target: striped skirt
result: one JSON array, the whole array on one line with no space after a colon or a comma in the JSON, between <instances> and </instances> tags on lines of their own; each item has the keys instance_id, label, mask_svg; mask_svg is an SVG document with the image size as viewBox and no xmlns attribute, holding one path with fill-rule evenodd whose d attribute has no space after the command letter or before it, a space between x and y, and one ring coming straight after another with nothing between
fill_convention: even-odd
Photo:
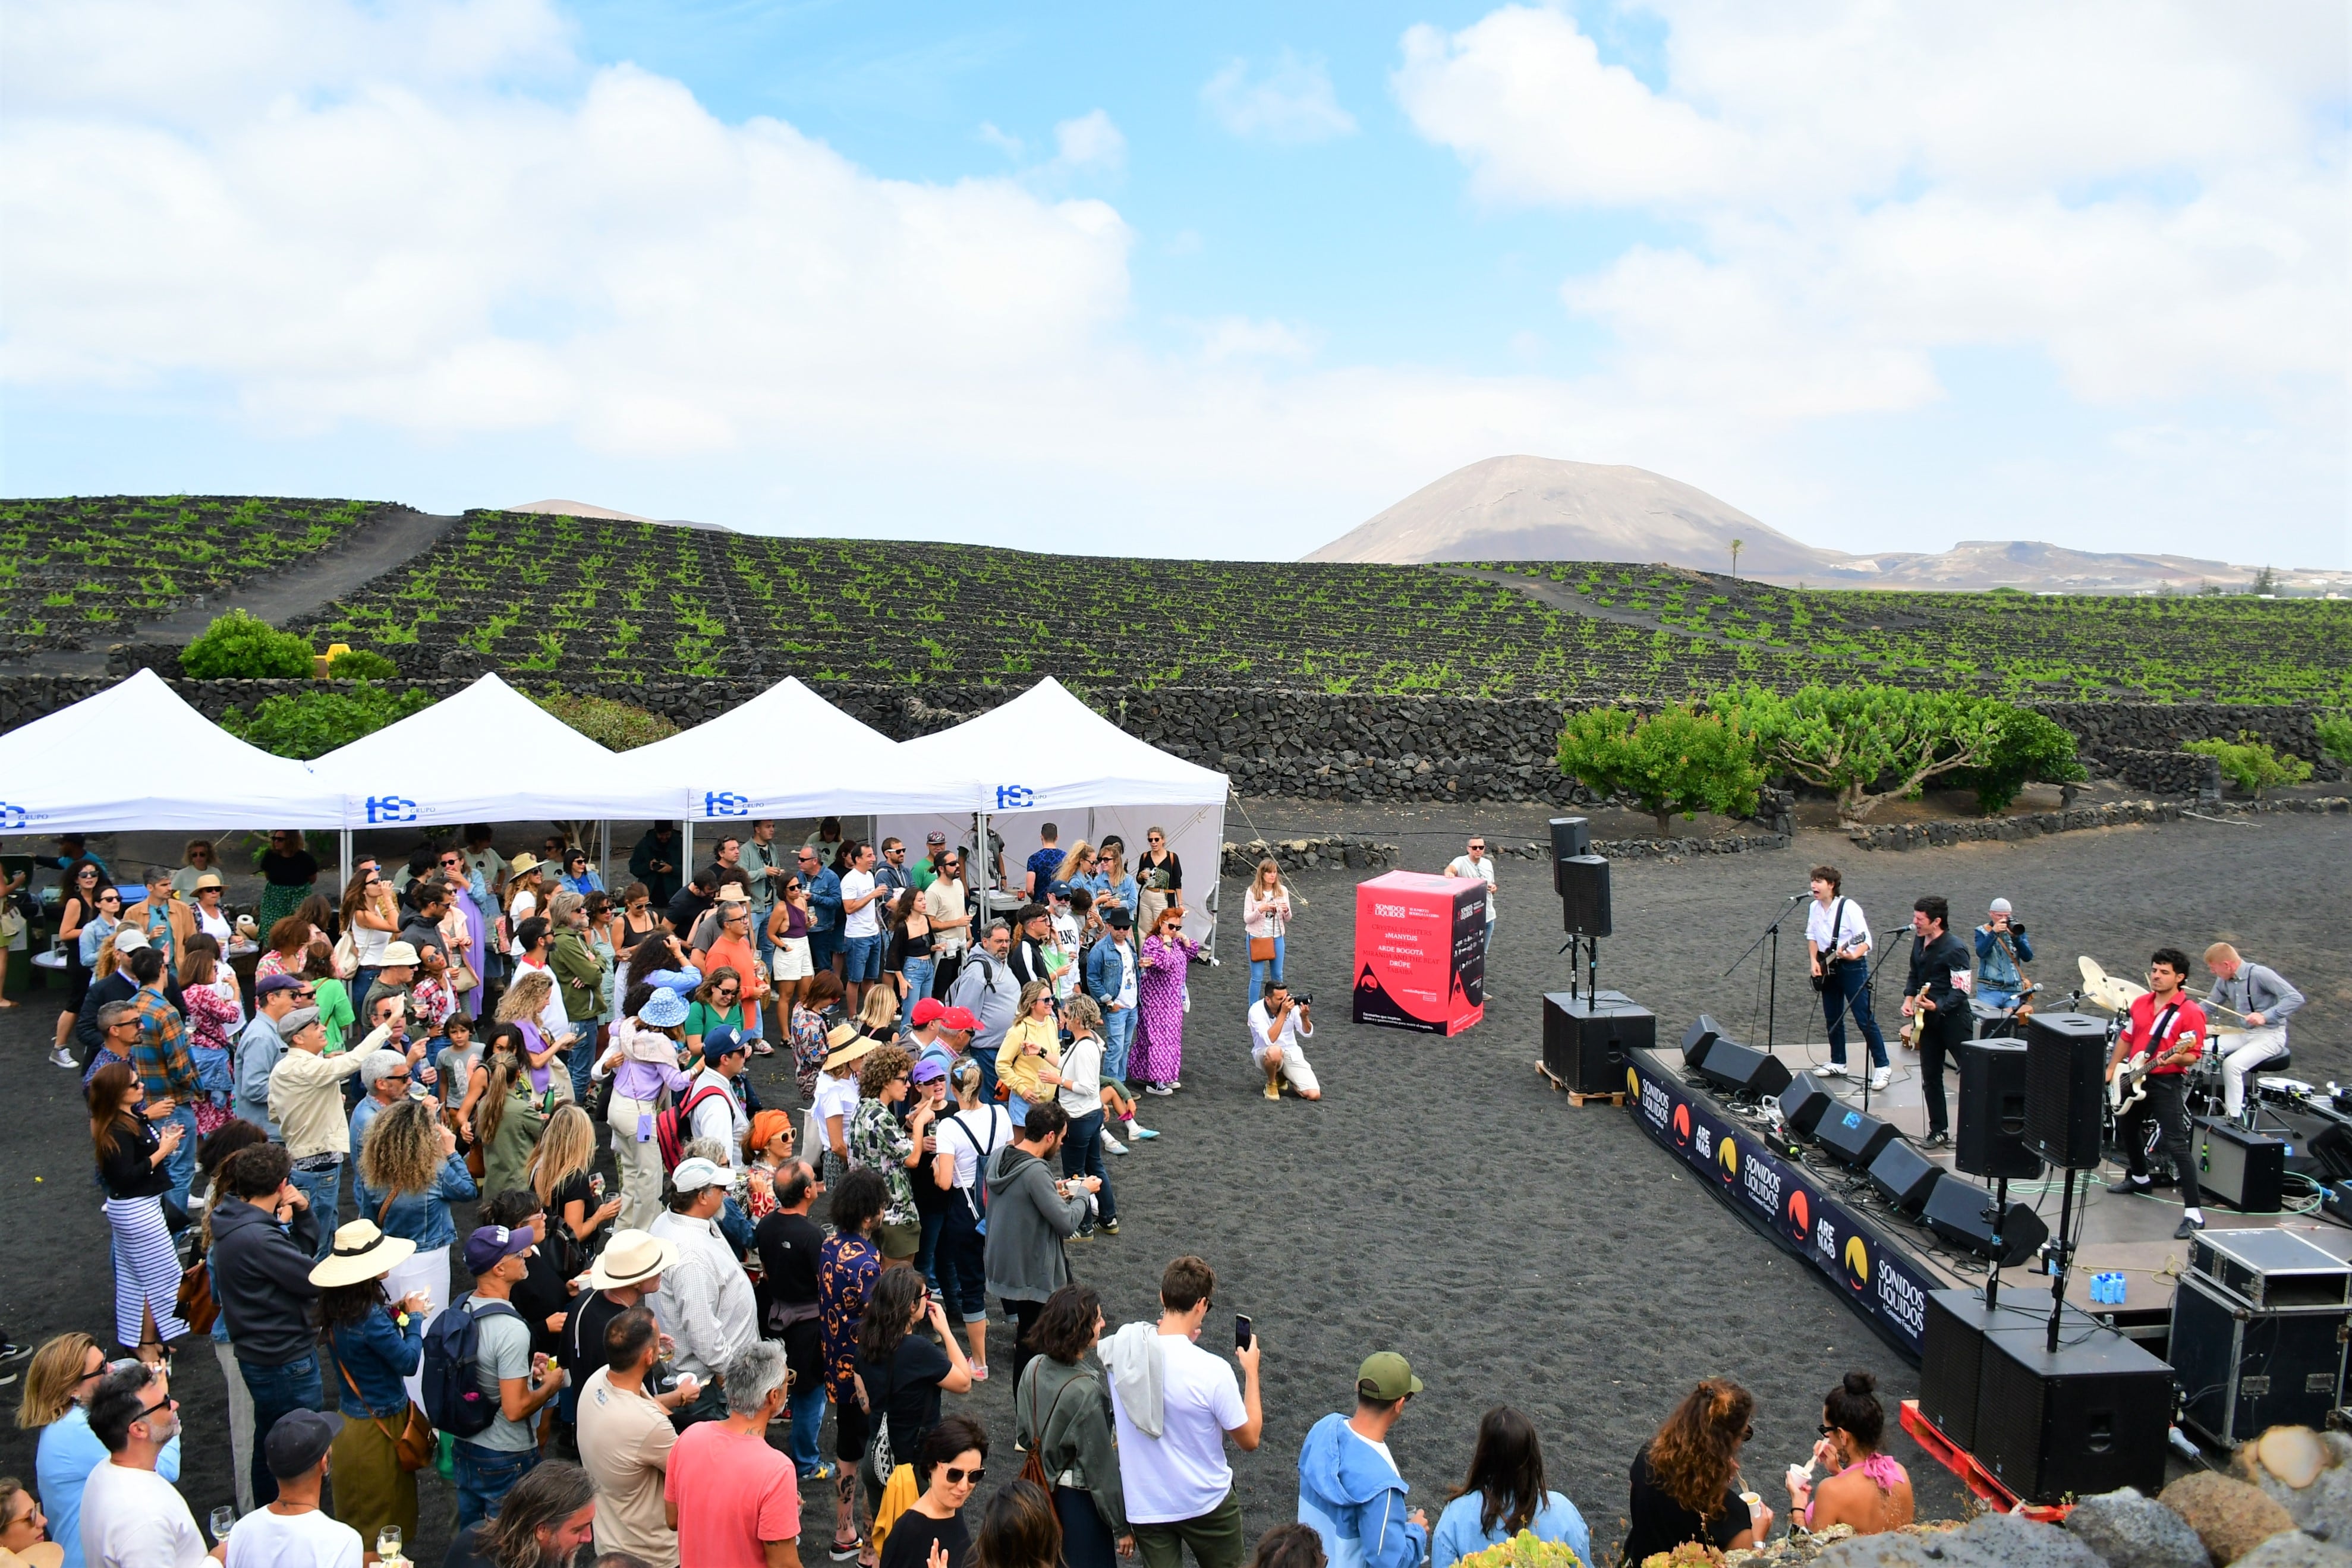
<instances>
[{"instance_id":1,"label":"striped skirt","mask_svg":"<svg viewBox=\"0 0 2352 1568\"><path fill-rule=\"evenodd\" d=\"M164 1217L161 1195L122 1199L108 1198L104 1205L111 1233L111 1256L115 1284L115 1338L119 1345L130 1350L142 1342L144 1316L152 1313L159 1340L168 1344L186 1336L189 1328L176 1314L176 1299L183 1270Z\"/></svg>"}]
</instances>

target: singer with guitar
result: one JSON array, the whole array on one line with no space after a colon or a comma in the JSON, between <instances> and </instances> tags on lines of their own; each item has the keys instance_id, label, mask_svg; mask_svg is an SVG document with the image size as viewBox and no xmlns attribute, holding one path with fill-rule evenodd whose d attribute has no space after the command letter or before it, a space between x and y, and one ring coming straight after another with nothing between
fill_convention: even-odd
<instances>
[{"instance_id":1,"label":"singer with guitar","mask_svg":"<svg viewBox=\"0 0 2352 1568\"><path fill-rule=\"evenodd\" d=\"M2135 1058L2145 1058L2145 1094L2123 1115L2122 1125L2130 1177L2114 1190L2126 1194L2146 1194L2154 1186L2148 1176L2148 1155L2160 1142L2179 1169L2183 1216L2174 1237L2184 1240L2204 1226L2185 1097L2185 1069L2201 1056L2207 1027L2206 1013L2183 991L2190 962L2181 951L2166 946L2152 953L2148 976L2150 991L2131 1002L2126 1026L2120 1033L2107 1070L2111 1080Z\"/></svg>"},{"instance_id":2,"label":"singer with guitar","mask_svg":"<svg viewBox=\"0 0 2352 1568\"><path fill-rule=\"evenodd\" d=\"M1955 984L1956 976L1969 976L1972 968L1968 951L1948 932L1949 905L1942 896L1927 895L1916 900L1912 920L1914 937L1903 1009L1906 1039L1920 1050L1922 1086L1927 1111L1928 1131L1922 1147L1949 1146L1948 1112L1944 1078L1947 1054L1968 1036L1971 1019L1963 986Z\"/></svg>"},{"instance_id":3,"label":"singer with guitar","mask_svg":"<svg viewBox=\"0 0 2352 1568\"><path fill-rule=\"evenodd\" d=\"M1851 1009L1868 1047L1871 1089L1885 1089L1892 1074L1886 1047L1872 1009L1868 984L1872 943L1866 916L1859 904L1842 896L1842 875L1835 867L1824 865L1812 868L1810 885L1814 905L1807 912L1806 939L1814 988L1821 994L1832 1059L1818 1069L1821 1077L1842 1077L1847 1073L1844 1016Z\"/></svg>"}]
</instances>

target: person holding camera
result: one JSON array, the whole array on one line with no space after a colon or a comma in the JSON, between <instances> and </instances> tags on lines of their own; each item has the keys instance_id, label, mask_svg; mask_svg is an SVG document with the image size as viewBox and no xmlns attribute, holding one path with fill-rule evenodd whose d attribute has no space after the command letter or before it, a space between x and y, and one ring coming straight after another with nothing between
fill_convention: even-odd
<instances>
[{"instance_id":1,"label":"person holding camera","mask_svg":"<svg viewBox=\"0 0 2352 1568\"><path fill-rule=\"evenodd\" d=\"M1267 982L1261 998L1251 1005L1248 1017L1253 1044L1252 1057L1265 1076L1265 1097L1278 1100L1286 1080L1302 1100L1319 1100L1319 1083L1298 1042L1312 1037L1311 996L1303 994L1294 1000L1285 981L1276 978Z\"/></svg>"}]
</instances>

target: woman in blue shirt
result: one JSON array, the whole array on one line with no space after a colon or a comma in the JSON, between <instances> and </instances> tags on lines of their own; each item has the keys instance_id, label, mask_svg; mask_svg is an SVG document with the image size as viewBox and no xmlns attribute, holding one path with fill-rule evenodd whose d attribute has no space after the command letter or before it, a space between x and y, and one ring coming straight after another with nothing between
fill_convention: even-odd
<instances>
[{"instance_id":1,"label":"woman in blue shirt","mask_svg":"<svg viewBox=\"0 0 2352 1568\"><path fill-rule=\"evenodd\" d=\"M378 1226L385 1236L409 1243L412 1250L393 1263L389 1293L395 1299L416 1293L424 1297L427 1321L451 1300L450 1249L457 1236L449 1204L479 1196L478 1189L457 1147L456 1133L437 1118L427 1102L411 1098L394 1102L369 1123L360 1152L353 1188L357 1213ZM412 1384L412 1393L421 1393L421 1378Z\"/></svg>"},{"instance_id":2,"label":"woman in blue shirt","mask_svg":"<svg viewBox=\"0 0 2352 1568\"><path fill-rule=\"evenodd\" d=\"M1451 1568L1459 1559L1530 1531L1542 1542L1568 1544L1584 1563L1593 1563L1589 1528L1573 1504L1562 1493L1546 1490L1539 1439L1529 1418L1509 1406L1490 1409L1482 1419L1468 1475L1441 1515L1431 1539L1431 1568Z\"/></svg>"},{"instance_id":3,"label":"woman in blue shirt","mask_svg":"<svg viewBox=\"0 0 2352 1568\"><path fill-rule=\"evenodd\" d=\"M383 1526L396 1525L413 1542L418 1528L418 1498L415 1474L399 1466L395 1445L408 1417L410 1397L405 1380L419 1370L426 1315L424 1291L411 1291L395 1303L383 1287L390 1271L413 1255L413 1242L383 1235L371 1219L361 1218L338 1228L331 1253L313 1268L309 1279L322 1289L318 1307L343 1421L330 1448L335 1518L354 1529L371 1548Z\"/></svg>"},{"instance_id":4,"label":"woman in blue shirt","mask_svg":"<svg viewBox=\"0 0 2352 1568\"><path fill-rule=\"evenodd\" d=\"M82 1568L79 1521L82 1489L90 1472L110 1456L89 1427L86 1405L108 1368L108 1360L89 1335L75 1331L49 1340L36 1353L26 1372L24 1399L16 1421L21 1427L40 1428L35 1474L51 1539L63 1548L63 1568ZM180 1476L181 1441L176 1435L159 1453L155 1470L164 1480L176 1484Z\"/></svg>"}]
</instances>

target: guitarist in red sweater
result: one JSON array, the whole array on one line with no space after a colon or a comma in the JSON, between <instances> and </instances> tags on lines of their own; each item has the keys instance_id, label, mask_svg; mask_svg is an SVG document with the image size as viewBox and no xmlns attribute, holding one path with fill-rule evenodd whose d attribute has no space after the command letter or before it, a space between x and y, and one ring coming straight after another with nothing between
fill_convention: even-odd
<instances>
[{"instance_id":1,"label":"guitarist in red sweater","mask_svg":"<svg viewBox=\"0 0 2352 1568\"><path fill-rule=\"evenodd\" d=\"M2120 1034L2107 1070L2111 1080L2129 1058L2147 1056L2145 1095L2121 1120L2131 1175L2116 1190L2128 1194L2149 1192L2148 1156L2160 1142L2170 1154L2179 1172L2183 1216L2175 1237L2184 1240L2204 1226L2186 1103L2186 1068L2201 1056L2207 1027L2206 1015L2183 991L2189 962L2181 951L2165 946L2150 956L2149 993L2132 1002L2126 1028Z\"/></svg>"}]
</instances>

